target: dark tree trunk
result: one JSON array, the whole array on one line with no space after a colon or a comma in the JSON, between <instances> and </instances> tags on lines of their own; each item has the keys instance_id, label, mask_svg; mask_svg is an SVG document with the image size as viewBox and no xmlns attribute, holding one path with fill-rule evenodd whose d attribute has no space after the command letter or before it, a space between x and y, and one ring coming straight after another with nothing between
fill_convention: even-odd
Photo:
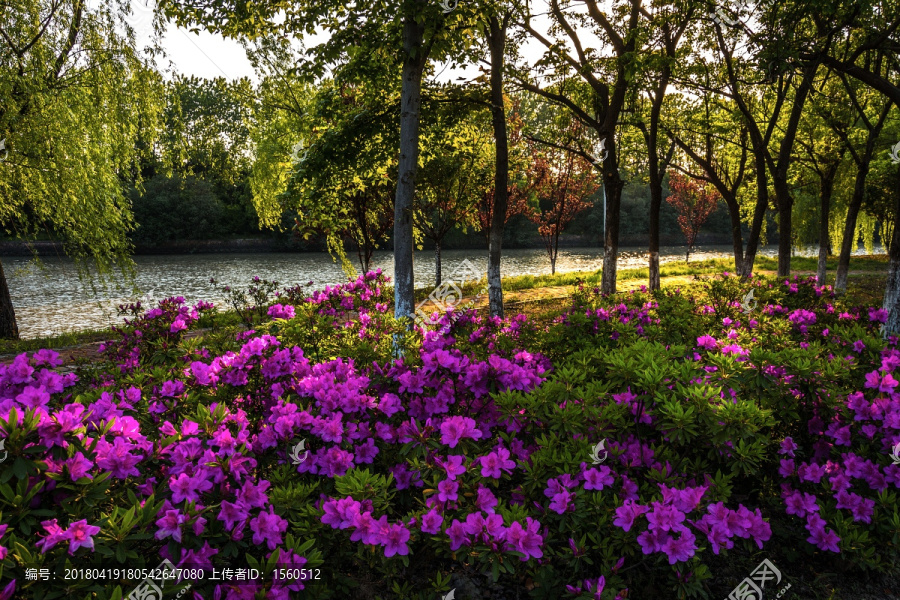
<instances>
[{"instance_id":1,"label":"dark tree trunk","mask_svg":"<svg viewBox=\"0 0 900 600\"><path fill-rule=\"evenodd\" d=\"M0 261L0 339L11 339L15 340L19 339L19 333L15 313L2 264Z\"/></svg>"},{"instance_id":2,"label":"dark tree trunk","mask_svg":"<svg viewBox=\"0 0 900 600\"><path fill-rule=\"evenodd\" d=\"M869 168L868 160L864 165L859 165L853 194L848 208L836 273L835 288L836 293L846 293L847 283L851 255L856 250L858 239L856 232L856 226L859 213L865 194L865 183Z\"/></svg>"},{"instance_id":3,"label":"dark tree trunk","mask_svg":"<svg viewBox=\"0 0 900 600\"><path fill-rule=\"evenodd\" d=\"M490 18L488 40L490 46L491 62L490 90L493 130L495 141L495 171L494 192L489 239L488 284L490 315L504 317L501 272L501 260L502 242L508 204L509 152L503 87L506 34L509 16L505 16L502 23L495 14Z\"/></svg>"},{"instance_id":4,"label":"dark tree trunk","mask_svg":"<svg viewBox=\"0 0 900 600\"><path fill-rule=\"evenodd\" d=\"M848 209L838 262L835 284L835 291L840 294L846 293L850 259L857 246L856 225L860 209L865 197L866 187L866 182L875 145L891 107L889 102L877 122L869 128L866 146L862 154L856 157L857 171L853 193Z\"/></svg>"},{"instance_id":5,"label":"dark tree trunk","mask_svg":"<svg viewBox=\"0 0 900 600\"><path fill-rule=\"evenodd\" d=\"M730 220L734 259L735 263L735 270L738 275L742 275L742 270L744 266L742 230L740 212L740 208L735 197L730 194L723 196L728 208Z\"/></svg>"},{"instance_id":6,"label":"dark tree trunk","mask_svg":"<svg viewBox=\"0 0 900 600\"><path fill-rule=\"evenodd\" d=\"M803 77L797 89L784 135L780 145L778 157L772 173L773 183L779 215L779 243L778 276L789 276L790 270L792 243L792 214L793 200L788 183L789 167L793 157L792 151L797 132L805 103L810 93L818 66L819 62L814 62L804 66Z\"/></svg>"},{"instance_id":7,"label":"dark tree trunk","mask_svg":"<svg viewBox=\"0 0 900 600\"><path fill-rule=\"evenodd\" d=\"M665 166L660 170L660 159L657 145L659 128L660 114L670 75L670 69L666 67L661 75L651 109L651 115L649 128L647 135L650 193L651 197L649 223L650 228L649 237L649 288L651 292L661 288L659 265L660 227L660 213L662 202L662 182L665 171ZM670 156L661 162L668 163Z\"/></svg>"},{"instance_id":8,"label":"dark tree trunk","mask_svg":"<svg viewBox=\"0 0 900 600\"><path fill-rule=\"evenodd\" d=\"M768 204L768 183L765 159L760 156L758 148L754 145L754 154L756 159L757 179L757 200L752 221L743 262L743 267L739 275L746 279L752 275L760 238L761 230Z\"/></svg>"},{"instance_id":9,"label":"dark tree trunk","mask_svg":"<svg viewBox=\"0 0 900 600\"><path fill-rule=\"evenodd\" d=\"M609 151L608 162L604 164L604 184L607 200L605 241L602 276L601 281L601 293L606 294L615 294L617 279L617 255L619 239L621 196L624 183L619 176L617 165L615 143L613 142Z\"/></svg>"},{"instance_id":10,"label":"dark tree trunk","mask_svg":"<svg viewBox=\"0 0 900 600\"><path fill-rule=\"evenodd\" d=\"M442 280L442 273L441 250L441 244L439 240L435 242L435 289L441 286Z\"/></svg>"},{"instance_id":11,"label":"dark tree trunk","mask_svg":"<svg viewBox=\"0 0 900 600\"><path fill-rule=\"evenodd\" d=\"M423 68L426 60L423 50L424 27L420 25L411 17L406 17L403 27L403 43L405 56L402 71L400 140L399 174L394 207L394 272L395 318L401 319L413 316L414 308L413 242L413 205L415 189L415 180L419 151L419 131L421 92Z\"/></svg>"},{"instance_id":12,"label":"dark tree trunk","mask_svg":"<svg viewBox=\"0 0 900 600\"><path fill-rule=\"evenodd\" d=\"M819 241L819 252L817 268L817 282L819 286L825 285L827 274L827 261L829 246L830 205L833 192L833 184L840 162L835 162L829 167L821 181L820 204Z\"/></svg>"},{"instance_id":13,"label":"dark tree trunk","mask_svg":"<svg viewBox=\"0 0 900 600\"><path fill-rule=\"evenodd\" d=\"M884 336L895 335L900 331L900 167L897 169L897 181L894 206L894 221L889 253L890 258L889 269L884 297L883 308L888 311L888 319L884 329Z\"/></svg>"},{"instance_id":14,"label":"dark tree trunk","mask_svg":"<svg viewBox=\"0 0 900 600\"><path fill-rule=\"evenodd\" d=\"M781 277L790 275L790 269L792 245L792 199L786 185L783 190L779 190L780 186L776 185L776 195L779 196L778 205L779 222L778 226L779 234L777 275Z\"/></svg>"}]
</instances>

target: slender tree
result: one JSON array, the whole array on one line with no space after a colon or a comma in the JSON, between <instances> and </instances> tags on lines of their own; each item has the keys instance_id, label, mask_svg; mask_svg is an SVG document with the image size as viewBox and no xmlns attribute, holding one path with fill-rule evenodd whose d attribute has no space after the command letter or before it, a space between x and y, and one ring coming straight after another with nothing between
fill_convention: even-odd
<instances>
[{"instance_id":1,"label":"slender tree","mask_svg":"<svg viewBox=\"0 0 900 600\"><path fill-rule=\"evenodd\" d=\"M601 171L607 201L603 267L601 285L602 293L615 293L622 193L624 181L619 171L618 134L620 119L634 85L634 70L646 26L646 8L641 0L628 0L612 11L603 11L596 0L586 0L584 11L572 15L570 1L550 0L549 5L552 29L550 33L539 31L532 14L526 11L521 14L518 26L531 37L546 48L544 58L538 62L534 72L518 67L515 77L520 87L569 112L594 132L593 146L588 153L583 147L578 150L582 156L592 159ZM598 39L603 46L602 53L586 45L582 38ZM541 80L549 80L553 83L542 84Z\"/></svg>"},{"instance_id":2,"label":"slender tree","mask_svg":"<svg viewBox=\"0 0 900 600\"><path fill-rule=\"evenodd\" d=\"M558 255L560 235L568 228L577 216L592 205L590 197L597 189L593 167L590 162L575 154L554 148L550 148L541 153L537 161L545 164L537 169L547 172L537 190L539 201L539 210L533 212L531 218L538 226L538 231L543 241L551 263L551 274L555 274Z\"/></svg>"},{"instance_id":3,"label":"slender tree","mask_svg":"<svg viewBox=\"0 0 900 600\"><path fill-rule=\"evenodd\" d=\"M670 173L668 184L671 194L666 200L679 213L678 222L685 237L687 247L686 256L687 262L695 245L700 229L712 213L716 209L719 198L717 194L706 185L677 173Z\"/></svg>"},{"instance_id":4,"label":"slender tree","mask_svg":"<svg viewBox=\"0 0 900 600\"><path fill-rule=\"evenodd\" d=\"M104 275L117 265L127 274L131 269L129 232L133 229L133 218L126 190L141 179L140 159L148 157L157 132L164 97L161 79L136 49L133 30L118 19L130 9L124 0L88 9L84 0L48 3L35 0L0 6L0 139L5 140L4 160L0 164L0 220L8 234L31 241L39 234L49 234L63 242L65 252L76 260L83 273ZM0 264L0 337L16 339L20 335L9 290Z\"/></svg>"}]
</instances>

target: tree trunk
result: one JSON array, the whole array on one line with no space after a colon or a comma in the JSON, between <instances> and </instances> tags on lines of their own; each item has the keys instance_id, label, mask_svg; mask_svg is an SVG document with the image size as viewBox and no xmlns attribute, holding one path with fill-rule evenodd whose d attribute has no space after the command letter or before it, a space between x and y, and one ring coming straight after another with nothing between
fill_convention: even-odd
<instances>
[{"instance_id":1,"label":"tree trunk","mask_svg":"<svg viewBox=\"0 0 900 600\"><path fill-rule=\"evenodd\" d=\"M778 201L779 225L778 263L777 274L780 277L784 277L789 276L790 272L791 255L792 247L792 206L793 202L786 184L784 181L784 186L776 184L776 194Z\"/></svg>"},{"instance_id":2,"label":"tree trunk","mask_svg":"<svg viewBox=\"0 0 900 600\"><path fill-rule=\"evenodd\" d=\"M0 339L6 339L19 340L19 333L15 313L2 264L0 261Z\"/></svg>"},{"instance_id":3,"label":"tree trunk","mask_svg":"<svg viewBox=\"0 0 900 600\"><path fill-rule=\"evenodd\" d=\"M894 223L889 254L890 258L889 269L884 297L883 308L888 311L888 319L884 328L884 336L895 335L900 331L900 167L898 167L896 192L894 206Z\"/></svg>"},{"instance_id":4,"label":"tree trunk","mask_svg":"<svg viewBox=\"0 0 900 600\"><path fill-rule=\"evenodd\" d=\"M854 191L848 208L836 274L835 287L836 292L841 294L846 293L850 259L857 246L858 238L856 230L857 220L865 194L865 182L869 167L868 163L858 168Z\"/></svg>"},{"instance_id":5,"label":"tree trunk","mask_svg":"<svg viewBox=\"0 0 900 600\"><path fill-rule=\"evenodd\" d=\"M742 275L742 271L744 264L742 230L741 225L740 208L735 197L723 196L729 211L729 215L731 224L731 233L732 237L735 271L737 275Z\"/></svg>"},{"instance_id":6,"label":"tree trunk","mask_svg":"<svg viewBox=\"0 0 900 600\"><path fill-rule=\"evenodd\" d=\"M491 63L490 89L493 131L495 140L495 171L494 192L489 239L488 284L490 314L501 318L504 316L501 272L500 270L502 242L508 204L509 152L503 87L506 34L508 14L501 23L495 14L490 19L488 40L490 45Z\"/></svg>"},{"instance_id":7,"label":"tree trunk","mask_svg":"<svg viewBox=\"0 0 900 600\"><path fill-rule=\"evenodd\" d=\"M441 287L442 279L442 273L441 250L441 245L440 241L435 241L435 288Z\"/></svg>"},{"instance_id":8,"label":"tree trunk","mask_svg":"<svg viewBox=\"0 0 900 600\"><path fill-rule=\"evenodd\" d=\"M615 294L617 278L617 255L619 239L619 228L621 201L621 196L624 183L619 176L617 165L617 160L615 142L610 143L609 153L603 167L604 187L606 195L606 216L605 241L602 276L601 281L601 293L606 294Z\"/></svg>"},{"instance_id":9,"label":"tree trunk","mask_svg":"<svg viewBox=\"0 0 900 600\"><path fill-rule=\"evenodd\" d=\"M551 256L551 275L555 275L556 258L555 256Z\"/></svg>"},{"instance_id":10,"label":"tree trunk","mask_svg":"<svg viewBox=\"0 0 900 600\"><path fill-rule=\"evenodd\" d=\"M767 167L764 156L758 143L754 142L754 156L756 165L757 181L757 200L748 238L747 247L744 257L743 268L740 274L744 280L752 275L763 223L768 205L768 190Z\"/></svg>"},{"instance_id":11,"label":"tree trunk","mask_svg":"<svg viewBox=\"0 0 900 600\"><path fill-rule=\"evenodd\" d=\"M790 270L792 243L792 214L793 200L788 183L789 168L792 158L792 150L805 103L810 93L819 63L817 61L806 65L803 69L803 77L795 94L790 115L779 150L778 158L772 173L773 186L775 190L777 206L779 211L779 243L778 276L789 276Z\"/></svg>"},{"instance_id":12,"label":"tree trunk","mask_svg":"<svg viewBox=\"0 0 900 600\"><path fill-rule=\"evenodd\" d=\"M400 319L412 317L414 309L413 243L413 206L416 173L419 150L419 128L422 76L426 59L423 55L423 44L424 28L411 17L406 17L403 27L404 62L402 72L399 171L394 210L394 274L395 318Z\"/></svg>"},{"instance_id":13,"label":"tree trunk","mask_svg":"<svg viewBox=\"0 0 900 600\"><path fill-rule=\"evenodd\" d=\"M833 187L834 177L837 172L837 167L839 163L835 163L833 167L830 167L821 181L820 204L819 241L819 252L817 268L817 282L819 286L825 285L827 274L827 261L829 245L830 204L833 191Z\"/></svg>"}]
</instances>

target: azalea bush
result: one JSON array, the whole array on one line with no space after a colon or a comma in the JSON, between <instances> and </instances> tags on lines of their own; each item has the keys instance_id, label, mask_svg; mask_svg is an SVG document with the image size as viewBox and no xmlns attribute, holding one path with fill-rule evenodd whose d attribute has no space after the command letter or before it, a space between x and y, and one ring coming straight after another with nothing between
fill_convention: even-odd
<instances>
[{"instance_id":1,"label":"azalea bush","mask_svg":"<svg viewBox=\"0 0 900 600\"><path fill-rule=\"evenodd\" d=\"M881 339L884 311L844 305L812 280L742 280L725 275L682 289L605 296L582 285L575 289L570 308L546 325L518 315L505 320L452 311L429 329L411 329L390 317L390 282L378 271L344 284L309 293L300 285L256 302L250 328L186 337L213 306L173 297L127 321L103 348L102 360L75 372L62 371L57 353L45 349L0 366L0 427L8 456L0 465L0 598L120 598L153 583L168 597L201 599L262 598L439 598L455 588L460 599L494 586L533 598L623 599L662 592L674 598L700 597L738 582L715 580L712 559L731 554L749 571L765 556L783 568L802 559L826 567L890 572L898 561L900 468L889 457L900 438L897 339ZM161 564L174 567L177 577L153 577ZM752 288L755 303L742 301Z\"/></svg>"}]
</instances>

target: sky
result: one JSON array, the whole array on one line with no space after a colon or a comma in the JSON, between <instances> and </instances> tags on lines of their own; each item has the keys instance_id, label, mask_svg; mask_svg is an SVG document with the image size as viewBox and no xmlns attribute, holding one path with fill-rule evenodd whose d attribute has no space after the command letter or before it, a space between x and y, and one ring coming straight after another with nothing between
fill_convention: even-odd
<instances>
[{"instance_id":1,"label":"sky","mask_svg":"<svg viewBox=\"0 0 900 600\"><path fill-rule=\"evenodd\" d=\"M254 82L258 81L253 69L240 43L234 40L228 40L217 34L206 32L195 34L169 23L162 40L162 46L167 56L158 61L159 67L165 69L171 66L175 71L186 76L194 76L206 78L224 77L231 80L247 77ZM137 32L139 45L147 43L150 38L154 0L131 0L132 13L128 20ZM479 74L477 66L470 66L464 69L451 69L446 65L436 65L437 80L443 82L451 81L459 77L473 77ZM542 53L543 47L534 41L524 52L525 59L533 64ZM538 19L535 23L540 30L542 19ZM601 7L607 2L600 2Z\"/></svg>"}]
</instances>

